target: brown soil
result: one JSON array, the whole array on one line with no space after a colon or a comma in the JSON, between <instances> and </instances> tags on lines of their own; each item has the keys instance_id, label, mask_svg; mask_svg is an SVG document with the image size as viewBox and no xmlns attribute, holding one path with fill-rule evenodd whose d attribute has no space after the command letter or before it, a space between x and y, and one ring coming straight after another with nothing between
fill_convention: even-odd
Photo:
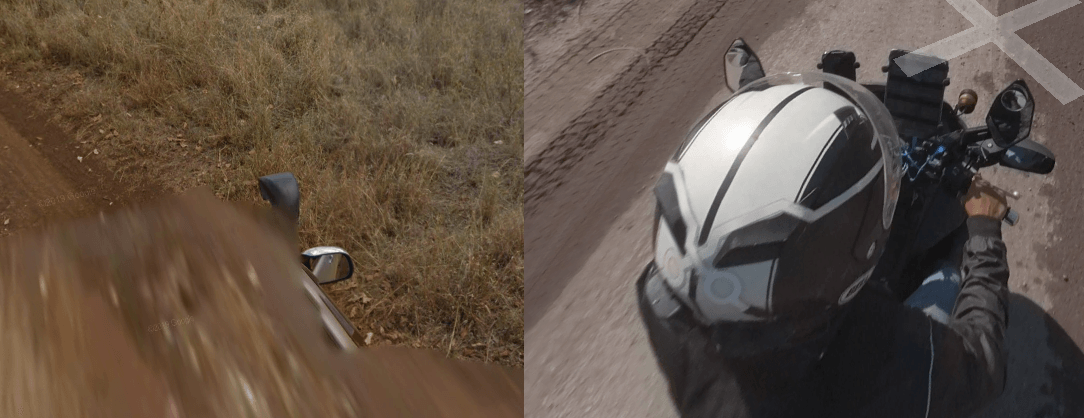
<instances>
[{"instance_id":1,"label":"brown soil","mask_svg":"<svg viewBox=\"0 0 1084 418\"><path fill-rule=\"evenodd\" d=\"M267 212L239 210L202 191L150 205L123 209L7 238L0 246L0 259L6 260L0 279L5 309L0 320L6 354L0 360L4 387L21 388L8 396L4 416L36 417L189 416L209 417L502 416L518 415L522 410L522 372L485 364L449 360L428 351L390 348L342 353L330 343L319 323L317 311L304 296L298 280L306 280L290 244Z\"/></svg>"},{"instance_id":2,"label":"brown soil","mask_svg":"<svg viewBox=\"0 0 1084 418\"><path fill-rule=\"evenodd\" d=\"M0 91L0 230L0 287L0 352L0 387L8 388L0 399L0 417L201 417L514 416L523 414L523 371L451 359L423 350L388 348L343 353L332 347L319 324L317 313L301 291L295 236L291 238L263 211L233 207L203 191L153 204L138 203L155 197L155 186L134 187L113 183L92 149L84 149L17 95L6 89Z\"/></svg>"},{"instance_id":3,"label":"brown soil","mask_svg":"<svg viewBox=\"0 0 1084 418\"><path fill-rule=\"evenodd\" d=\"M106 167L92 148L72 140L70 135L48 121L50 116L13 90L13 86L0 84L0 182L4 187L0 188L0 237L17 230L41 225L50 220L60 220L90 213L98 209L134 202L146 201L158 194L155 184L123 185L113 182Z\"/></svg>"}]
</instances>

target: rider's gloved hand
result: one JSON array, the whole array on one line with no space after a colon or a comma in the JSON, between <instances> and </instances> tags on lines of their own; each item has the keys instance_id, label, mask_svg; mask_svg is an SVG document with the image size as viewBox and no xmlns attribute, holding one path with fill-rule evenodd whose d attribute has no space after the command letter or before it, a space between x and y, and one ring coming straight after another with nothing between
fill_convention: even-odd
<instances>
[{"instance_id":1,"label":"rider's gloved hand","mask_svg":"<svg viewBox=\"0 0 1084 418\"><path fill-rule=\"evenodd\" d=\"M1005 217L1008 210L1006 199L1003 193L988 182L976 176L964 198L964 206L968 215L972 217L986 217L999 221Z\"/></svg>"}]
</instances>

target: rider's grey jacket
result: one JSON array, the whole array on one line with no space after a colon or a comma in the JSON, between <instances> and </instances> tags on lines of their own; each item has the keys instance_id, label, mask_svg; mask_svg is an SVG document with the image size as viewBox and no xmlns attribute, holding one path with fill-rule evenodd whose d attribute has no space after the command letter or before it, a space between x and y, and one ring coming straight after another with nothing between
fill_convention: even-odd
<instances>
[{"instance_id":1,"label":"rider's grey jacket","mask_svg":"<svg viewBox=\"0 0 1084 418\"><path fill-rule=\"evenodd\" d=\"M987 218L970 218L967 223L969 238L965 245L961 290L948 325L934 321L921 311L904 305L878 287L866 286L840 316L836 333L825 349L808 350L798 349L738 360L725 358L716 350L709 330L682 314L666 319L656 316L644 296L644 283L656 270L650 264L637 282L640 308L657 360L669 383L671 396L682 417L965 417L981 410L1003 391L1006 371L1003 341L1007 324L1008 272L1005 246L1001 238L1000 222Z\"/></svg>"}]
</instances>

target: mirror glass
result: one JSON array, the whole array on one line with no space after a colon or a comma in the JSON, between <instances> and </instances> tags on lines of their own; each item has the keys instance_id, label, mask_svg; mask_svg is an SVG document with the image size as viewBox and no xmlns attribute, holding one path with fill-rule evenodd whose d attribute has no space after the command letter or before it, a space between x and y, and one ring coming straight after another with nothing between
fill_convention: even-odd
<instances>
[{"instance_id":1,"label":"mirror glass","mask_svg":"<svg viewBox=\"0 0 1084 418\"><path fill-rule=\"evenodd\" d=\"M1017 80L1000 92L993 102L986 118L987 128L989 129L992 141L1000 148L1008 148L1030 137L1030 131L1034 110L1034 103L1029 89L1023 80Z\"/></svg>"},{"instance_id":2,"label":"mirror glass","mask_svg":"<svg viewBox=\"0 0 1084 418\"><path fill-rule=\"evenodd\" d=\"M725 58L724 69L724 73L727 85L730 90L735 91L748 83L765 76L765 73L758 58L743 40L739 38L733 42L728 51Z\"/></svg>"},{"instance_id":3,"label":"mirror glass","mask_svg":"<svg viewBox=\"0 0 1084 418\"><path fill-rule=\"evenodd\" d=\"M1002 95L1001 98L1003 106L1010 111L1017 112L1021 111L1026 105L1028 101L1026 96L1021 91L1015 90L1009 90Z\"/></svg>"},{"instance_id":4,"label":"mirror glass","mask_svg":"<svg viewBox=\"0 0 1084 418\"><path fill-rule=\"evenodd\" d=\"M346 251L338 247L314 247L302 253L302 262L309 269L320 284L332 283L350 278L353 274L354 270L353 260Z\"/></svg>"},{"instance_id":5,"label":"mirror glass","mask_svg":"<svg viewBox=\"0 0 1084 418\"><path fill-rule=\"evenodd\" d=\"M729 89L736 92L740 87L740 78L742 65L748 61L748 55L744 49L736 48L732 47L726 56L725 69L726 82Z\"/></svg>"}]
</instances>

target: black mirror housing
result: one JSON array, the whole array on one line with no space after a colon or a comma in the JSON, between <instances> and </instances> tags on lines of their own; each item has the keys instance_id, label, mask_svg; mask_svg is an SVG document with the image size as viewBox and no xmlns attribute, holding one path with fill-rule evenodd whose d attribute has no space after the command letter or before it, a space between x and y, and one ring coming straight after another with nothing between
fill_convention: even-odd
<instances>
[{"instance_id":1,"label":"black mirror housing","mask_svg":"<svg viewBox=\"0 0 1084 418\"><path fill-rule=\"evenodd\" d=\"M994 99L986 118L986 123L993 141L995 145L1001 148L1009 148L1018 143L1029 138L1034 112L1034 99L1024 80L1016 80L999 93Z\"/></svg>"},{"instance_id":2,"label":"black mirror housing","mask_svg":"<svg viewBox=\"0 0 1084 418\"><path fill-rule=\"evenodd\" d=\"M1048 148L1032 140L1024 140L1005 150L1002 154L999 163L1004 166L1022 171L1040 174L1048 174L1054 169L1055 161L1053 154Z\"/></svg>"},{"instance_id":3,"label":"black mirror housing","mask_svg":"<svg viewBox=\"0 0 1084 418\"><path fill-rule=\"evenodd\" d=\"M272 207L279 211L291 222L296 225L299 219L299 214L300 198L298 181L292 173L286 172L259 177L258 181L261 197L271 203Z\"/></svg>"},{"instance_id":4,"label":"black mirror housing","mask_svg":"<svg viewBox=\"0 0 1084 418\"><path fill-rule=\"evenodd\" d=\"M857 82L857 69L861 67L854 53L850 51L834 50L822 53L821 61L816 67L826 73L834 74Z\"/></svg>"},{"instance_id":5,"label":"black mirror housing","mask_svg":"<svg viewBox=\"0 0 1084 418\"><path fill-rule=\"evenodd\" d=\"M755 80L765 77L766 74L759 59L750 47L745 43L743 39L739 38L732 43L727 52L724 61L724 76L727 86L730 90L735 91Z\"/></svg>"}]
</instances>

